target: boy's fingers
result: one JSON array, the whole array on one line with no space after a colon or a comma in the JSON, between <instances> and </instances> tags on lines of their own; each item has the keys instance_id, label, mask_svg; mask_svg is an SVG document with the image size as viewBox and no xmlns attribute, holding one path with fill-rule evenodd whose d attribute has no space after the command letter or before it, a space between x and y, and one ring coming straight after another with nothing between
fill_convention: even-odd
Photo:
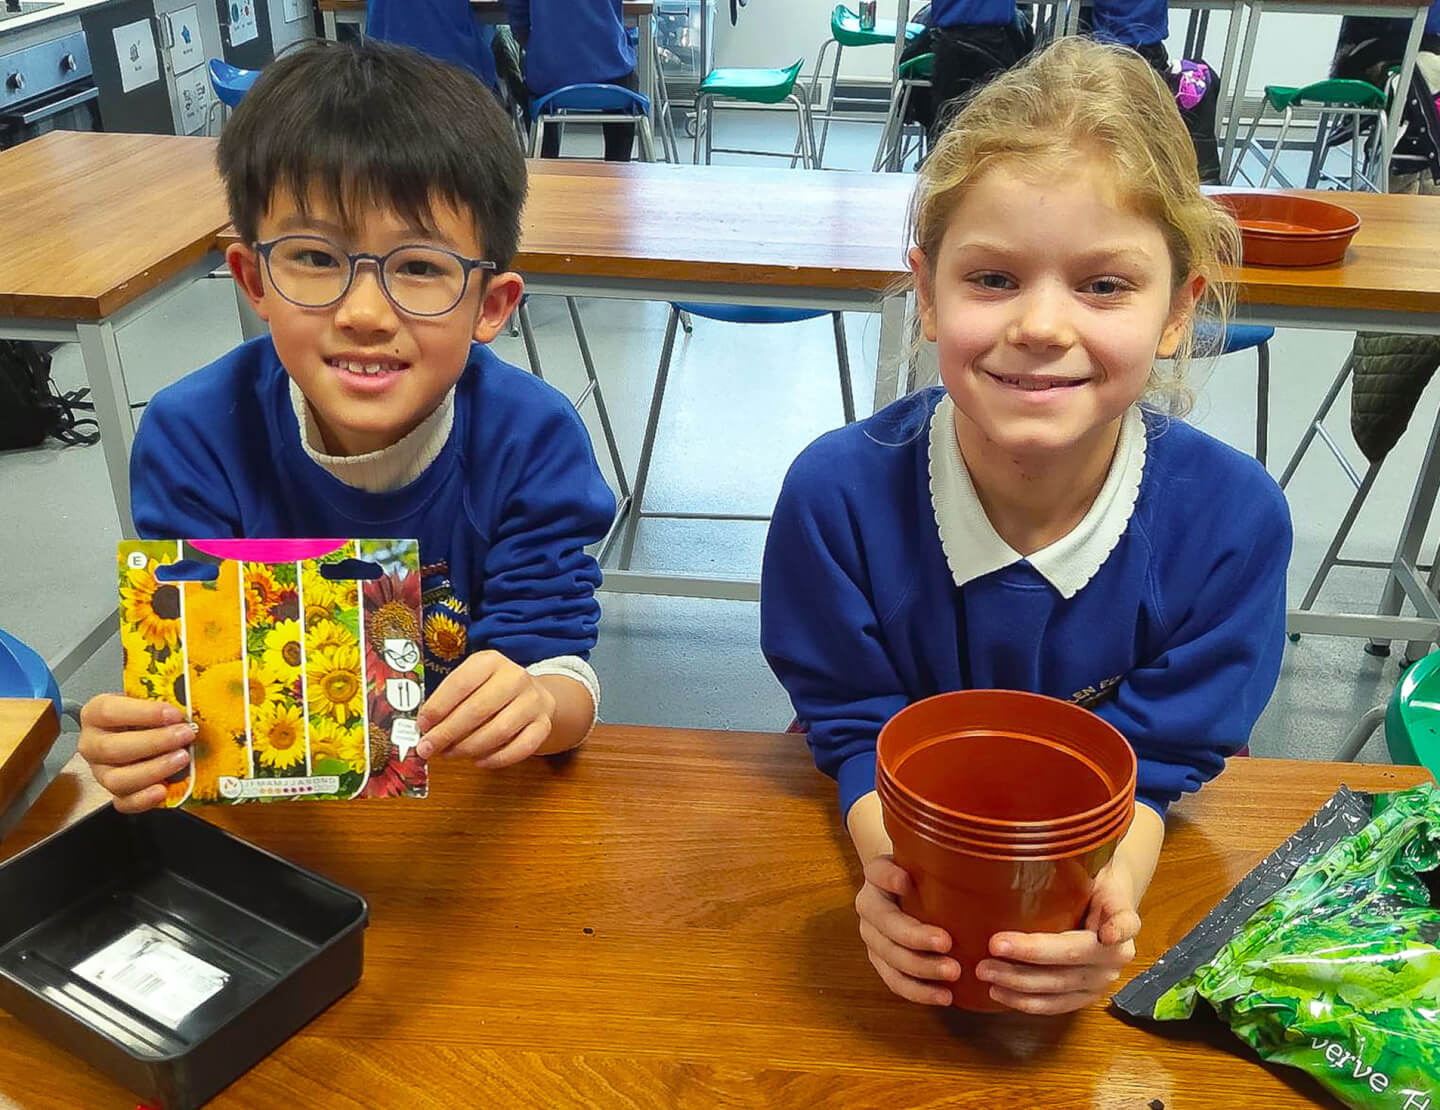
<instances>
[{"instance_id":1,"label":"boy's fingers","mask_svg":"<svg viewBox=\"0 0 1440 1110\"><path fill-rule=\"evenodd\" d=\"M1094 966L1116 968L1125 966L1134 956L1134 942L1128 941L1115 945L1102 944L1096 934L1087 930L1075 930L1056 934L999 933L991 938L989 950L991 956L1012 962L1049 967L1063 967Z\"/></svg>"},{"instance_id":2,"label":"boy's fingers","mask_svg":"<svg viewBox=\"0 0 1440 1110\"><path fill-rule=\"evenodd\" d=\"M81 729L116 730L152 729L184 722L184 712L169 703L105 694L93 698L81 709Z\"/></svg>"},{"instance_id":3,"label":"boy's fingers","mask_svg":"<svg viewBox=\"0 0 1440 1110\"><path fill-rule=\"evenodd\" d=\"M453 672L441 682L435 692L426 699L417 716L417 725L423 733L443 721L460 705L484 684L497 667L498 660L504 658L494 651L483 651L471 655Z\"/></svg>"},{"instance_id":4,"label":"boy's fingers","mask_svg":"<svg viewBox=\"0 0 1440 1110\"><path fill-rule=\"evenodd\" d=\"M544 742L549 735L550 726L544 722L534 721L508 744L482 759L476 761L476 767L487 770L497 770L522 761L532 755Z\"/></svg>"},{"instance_id":5,"label":"boy's fingers","mask_svg":"<svg viewBox=\"0 0 1440 1110\"><path fill-rule=\"evenodd\" d=\"M1018 993L1034 995L1062 995L1076 993L1097 994L1118 978L1119 970L1097 966L1075 967L1045 967L1011 963L988 958L978 963L975 974L977 978L991 985Z\"/></svg>"},{"instance_id":6,"label":"boy's fingers","mask_svg":"<svg viewBox=\"0 0 1440 1110\"><path fill-rule=\"evenodd\" d=\"M1033 995L1012 991L997 986L990 989L990 997L1002 1005L1020 1012L1036 1015L1055 1015L1069 1013L1083 1008L1098 1000L1099 994L1080 992L1057 995Z\"/></svg>"},{"instance_id":7,"label":"boy's fingers","mask_svg":"<svg viewBox=\"0 0 1440 1110\"><path fill-rule=\"evenodd\" d=\"M114 807L120 812L130 814L136 814L160 807L165 803L167 792L163 786L152 786L136 793L123 797L118 797L113 800Z\"/></svg>"},{"instance_id":8,"label":"boy's fingers","mask_svg":"<svg viewBox=\"0 0 1440 1110\"><path fill-rule=\"evenodd\" d=\"M447 754L476 760L480 760L500 750L517 737L535 718L525 705L511 702L505 705L478 729L455 744Z\"/></svg>"},{"instance_id":9,"label":"boy's fingers","mask_svg":"<svg viewBox=\"0 0 1440 1110\"><path fill-rule=\"evenodd\" d=\"M886 985L895 995L910 1001L926 1005L943 1006L951 1005L953 993L945 987L917 980L905 975L882 961L872 952L869 959Z\"/></svg>"},{"instance_id":10,"label":"boy's fingers","mask_svg":"<svg viewBox=\"0 0 1440 1110\"><path fill-rule=\"evenodd\" d=\"M125 798L159 784L186 767L191 759L189 753L185 748L141 762L137 762L122 766L92 765L93 772L98 783L118 799Z\"/></svg>"},{"instance_id":11,"label":"boy's fingers","mask_svg":"<svg viewBox=\"0 0 1440 1110\"><path fill-rule=\"evenodd\" d=\"M428 729L422 727L422 741L417 747L422 759L430 759L442 754L480 729L506 706L508 700L504 691L492 689L488 683L473 690L464 700Z\"/></svg>"},{"instance_id":12,"label":"boy's fingers","mask_svg":"<svg viewBox=\"0 0 1440 1110\"><path fill-rule=\"evenodd\" d=\"M868 922L862 921L860 927L861 936L868 949L885 963L911 978L943 982L954 981L960 978L961 968L958 962L945 956L930 955L901 946L890 939Z\"/></svg>"},{"instance_id":13,"label":"boy's fingers","mask_svg":"<svg viewBox=\"0 0 1440 1110\"><path fill-rule=\"evenodd\" d=\"M83 734L79 748L82 757L94 766L121 767L188 747L195 740L196 730L192 724L184 723L163 728L156 728L140 731L91 731Z\"/></svg>"},{"instance_id":14,"label":"boy's fingers","mask_svg":"<svg viewBox=\"0 0 1440 1110\"><path fill-rule=\"evenodd\" d=\"M1141 920L1138 914L1132 910L1126 910L1101 922L1097 934L1102 944L1111 947L1132 941L1137 937L1141 929Z\"/></svg>"}]
</instances>

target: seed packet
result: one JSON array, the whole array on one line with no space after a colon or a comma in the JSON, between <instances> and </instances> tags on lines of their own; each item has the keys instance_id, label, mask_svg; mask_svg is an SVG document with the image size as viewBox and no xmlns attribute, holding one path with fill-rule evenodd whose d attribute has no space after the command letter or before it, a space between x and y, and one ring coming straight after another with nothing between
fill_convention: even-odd
<instances>
[{"instance_id":1,"label":"seed packet","mask_svg":"<svg viewBox=\"0 0 1440 1110\"><path fill-rule=\"evenodd\" d=\"M414 749L419 738L415 720L424 693L418 546L414 540L261 540L124 541L117 546L125 694L169 702L198 726L190 766L168 784L168 806L298 798L425 797L428 771Z\"/></svg>"},{"instance_id":2,"label":"seed packet","mask_svg":"<svg viewBox=\"0 0 1440 1110\"><path fill-rule=\"evenodd\" d=\"M1426 783L1406 791L1371 796L1341 789L1302 829L1246 877L1216 909L1148 971L1135 979L1113 1001L1122 1013L1145 1020L1167 1021L1190 1018L1201 999L1265 1060L1304 1069L1347 1106L1369 1110L1429 1110L1440 1105L1440 913L1436 906L1434 870L1440 861L1440 791Z\"/></svg>"}]
</instances>

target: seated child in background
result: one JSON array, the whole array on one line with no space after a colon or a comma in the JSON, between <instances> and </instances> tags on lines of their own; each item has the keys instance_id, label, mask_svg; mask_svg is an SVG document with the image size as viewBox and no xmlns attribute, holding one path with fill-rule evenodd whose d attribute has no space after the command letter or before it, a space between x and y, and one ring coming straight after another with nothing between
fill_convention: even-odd
<instances>
[{"instance_id":1,"label":"seated child in background","mask_svg":"<svg viewBox=\"0 0 1440 1110\"><path fill-rule=\"evenodd\" d=\"M218 156L240 242L227 250L229 269L271 331L160 392L148 406L133 443L132 480L135 525L142 538L394 537L418 539L425 578L428 698L419 716L421 758L457 754L489 769L576 746L594 724L599 685L586 659L597 638L599 568L584 548L606 534L615 510L583 425L562 393L499 359L485 346L505 324L523 292L523 278L507 269L517 249L527 176L509 122L490 93L470 74L411 50L370 40L360 46L319 44L284 55L267 67L223 131ZM101 694L85 706L80 750L122 810L139 811L164 802L163 781L186 765L193 734L176 709L159 703Z\"/></svg>"},{"instance_id":2,"label":"seated child in background","mask_svg":"<svg viewBox=\"0 0 1440 1110\"><path fill-rule=\"evenodd\" d=\"M892 860L874 782L878 730L905 705L949 689L1012 688L1078 701L1117 727L1133 744L1139 763L1135 823L1096 882L1083 928L1059 935L996 934L977 972L996 1002L1032 1013L1068 1012L1101 997L1134 953L1139 905L1160 855L1167 805L1215 776L1245 743L1279 676L1291 529L1284 496L1259 463L1179 420L1188 399L1181 382L1198 309L1223 318L1222 264L1238 255L1238 232L1228 214L1199 191L1194 152L1173 99L1157 73L1132 51L1070 37L995 80L970 100L924 166L915 191L911 259L924 337L936 343L943 387L920 392L810 445L788 473L766 543L762 591L762 648L790 696L820 769L838 780L841 809L865 872L856 905L870 960L892 992L921 1003L947 1005L960 970L945 932L905 915L896 904L911 880ZM1156 359L1174 359L1173 377L1162 377Z\"/></svg>"},{"instance_id":3,"label":"seated child in background","mask_svg":"<svg viewBox=\"0 0 1440 1110\"><path fill-rule=\"evenodd\" d=\"M635 53L623 21L622 0L505 0L511 28L525 52L526 85L535 99L570 85L588 83L611 84L639 91ZM602 124L605 161L630 161L636 126L628 123ZM547 127L543 140L542 158L557 158L560 154L562 127Z\"/></svg>"}]
</instances>

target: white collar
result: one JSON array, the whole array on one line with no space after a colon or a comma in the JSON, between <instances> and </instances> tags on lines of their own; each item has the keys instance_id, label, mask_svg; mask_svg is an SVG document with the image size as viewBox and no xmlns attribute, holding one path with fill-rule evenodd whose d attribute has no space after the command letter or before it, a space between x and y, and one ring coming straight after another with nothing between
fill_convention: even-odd
<instances>
[{"instance_id":1,"label":"white collar","mask_svg":"<svg viewBox=\"0 0 1440 1110\"><path fill-rule=\"evenodd\" d=\"M307 400L293 378L289 384L290 397L300 431L301 444L308 457L333 476L347 485L374 493L399 489L418 478L439 455L450 435L454 421L454 386L449 390L437 408L409 433L395 444L381 450L355 456L334 456L323 451L323 440Z\"/></svg>"},{"instance_id":2,"label":"white collar","mask_svg":"<svg viewBox=\"0 0 1440 1110\"><path fill-rule=\"evenodd\" d=\"M1079 592L1098 572L1126 530L1137 500L1146 460L1147 436L1140 408L1132 406L1123 419L1114 457L1100 493L1080 523L1064 537L1027 557L1029 564L1067 600ZM1022 556L997 534L979 501L955 437L954 401L947 395L939 401L932 418L929 449L929 470L932 505L944 554L955 583L960 586L1022 560Z\"/></svg>"}]
</instances>

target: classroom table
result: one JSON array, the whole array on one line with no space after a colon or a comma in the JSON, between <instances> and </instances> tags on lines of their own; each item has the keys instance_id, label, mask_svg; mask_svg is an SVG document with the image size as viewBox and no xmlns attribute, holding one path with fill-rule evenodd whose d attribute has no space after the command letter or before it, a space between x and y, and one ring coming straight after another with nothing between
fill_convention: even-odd
<instances>
[{"instance_id":1,"label":"classroom table","mask_svg":"<svg viewBox=\"0 0 1440 1110\"><path fill-rule=\"evenodd\" d=\"M758 167L707 167L542 160L533 163L518 266L535 292L633 299L755 303L880 313L880 356L874 401L878 408L899 389L905 343L903 278L905 212L913 179L906 176ZM214 139L57 133L0 153L0 240L10 248L0 260L0 336L61 340L82 337L118 512L129 532L127 458L133 427L109 313L134 314L139 293L155 298L213 267L224 216L223 190L213 167ZM1347 195L1364 222L1344 265L1300 270L1247 267L1238 271L1239 318L1285 326L1440 334L1440 197ZM759 595L754 581L611 573L607 589L752 599ZM81 661L114 631L108 618L64 659Z\"/></svg>"},{"instance_id":2,"label":"classroom table","mask_svg":"<svg viewBox=\"0 0 1440 1110\"><path fill-rule=\"evenodd\" d=\"M371 909L360 985L209 1104L217 1110L286 1106L709 1110L715 1107L1107 1107L1308 1107L1320 1089L1299 1071L1263 1066L1223 1029L1157 1035L1098 1005L1066 1019L973 1015L920 1007L891 997L865 958L852 905L860 874L836 811L834 785L815 770L800 736L600 726L578 754L488 774L448 761L434 768L431 798L413 802L289 803L198 811L218 825L363 894ZM1220 778L1173 808L1159 871L1144 903L1135 973L1151 965L1338 787L1390 791L1428 779L1419 768L1237 758ZM129 1110L121 1089L0 1012L0 1102L9 1110ZM7 857L103 803L78 760L61 775L0 850Z\"/></svg>"},{"instance_id":3,"label":"classroom table","mask_svg":"<svg viewBox=\"0 0 1440 1110\"><path fill-rule=\"evenodd\" d=\"M120 527L124 535L133 536L127 464L135 426L116 339L117 330L205 275L219 263L214 237L228 222L226 200L214 166L214 141L201 138L55 131L0 152L0 338L80 344ZM49 664L63 682L114 630L113 621L98 627Z\"/></svg>"},{"instance_id":4,"label":"classroom table","mask_svg":"<svg viewBox=\"0 0 1440 1110\"><path fill-rule=\"evenodd\" d=\"M658 76L655 71L654 30L653 13L655 0L623 0L623 17L625 24L638 30L637 73L641 91L654 102L655 82ZM336 40L339 22L353 23L363 28L367 6L366 0L316 0L321 14L324 37ZM478 21L496 25L508 23L508 15L503 0L471 0L471 7Z\"/></svg>"}]
</instances>

